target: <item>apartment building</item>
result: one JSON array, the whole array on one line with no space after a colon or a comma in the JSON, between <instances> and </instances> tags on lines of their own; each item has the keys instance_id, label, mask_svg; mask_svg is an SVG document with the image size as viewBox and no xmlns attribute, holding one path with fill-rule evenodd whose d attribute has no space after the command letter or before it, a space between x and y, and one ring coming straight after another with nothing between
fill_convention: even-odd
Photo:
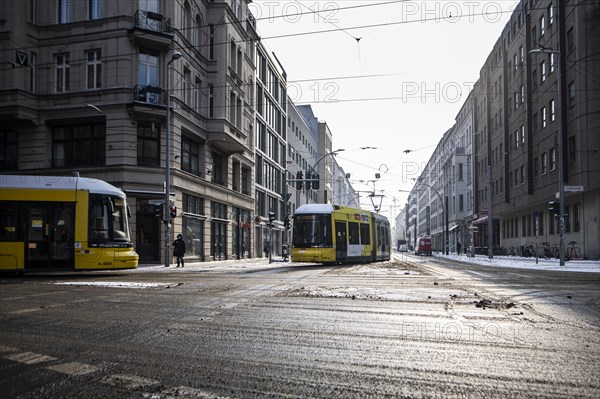
<instances>
[{"instance_id":1,"label":"apartment building","mask_svg":"<svg viewBox=\"0 0 600 399\"><path fill-rule=\"evenodd\" d=\"M304 115L308 115L308 121L316 121L311 107L307 106L301 109L295 105L291 99L288 99L288 137L287 186L289 197L288 208L288 214L292 215L299 205L317 202L317 193L312 184L309 189L305 183L301 185L296 181L298 177L306 178L306 172L312 173L312 168L317 160L317 153L320 152L318 140L318 130L315 126L311 127Z\"/></svg>"},{"instance_id":2,"label":"apartment building","mask_svg":"<svg viewBox=\"0 0 600 399\"><path fill-rule=\"evenodd\" d=\"M500 246L507 248L538 243L559 244L559 219L549 211L548 202L556 200L559 189L559 173L563 170L565 191L564 243L576 242L577 255L590 258L600 258L600 154L600 82L594 72L600 69L600 27L597 23L600 13L600 4L596 2L556 0L524 0L519 3L495 44L481 70L479 78L457 118L453 131L454 141L445 133L421 177L421 182L439 186L439 182L430 180L432 175L444 181L445 192L455 197L463 194L468 207L472 191L473 207L454 219L458 226L466 225L466 232L460 236L477 247ZM474 174L472 183L458 184L455 166L461 164ZM428 218L427 207L439 208L431 197L420 195L418 216ZM453 159L446 158L446 167L441 166L443 150L446 145L452 146ZM449 212L451 216L455 198L450 198ZM434 227L438 220L431 218ZM469 131L473 141L468 141Z\"/></svg>"},{"instance_id":3,"label":"apartment building","mask_svg":"<svg viewBox=\"0 0 600 399\"><path fill-rule=\"evenodd\" d=\"M3 173L68 175L77 170L83 176L103 179L123 189L128 195L132 213L132 231L141 262L164 262L165 246L175 234L181 233L186 241L190 260L228 259L255 255L252 222L254 208L255 73L257 32L254 19L248 11L248 0L196 1L145 0L35 1L7 0L2 3L2 43L0 54L5 62L0 72L0 167ZM172 219L171 236L165 239L165 225L155 208L164 199L167 175L170 179L170 204L177 206L177 217ZM172 111L167 115L167 103Z\"/></svg>"},{"instance_id":4,"label":"apartment building","mask_svg":"<svg viewBox=\"0 0 600 399\"><path fill-rule=\"evenodd\" d=\"M255 155L256 175L254 188L256 201L255 214L261 217L263 221L255 225L255 251L258 257L262 253L266 245L270 247L274 255L281 255L282 246L286 237L284 224L287 214L286 204L287 196L286 170L287 166L287 91L286 82L287 76L276 59L272 57L263 43L259 43L257 47L256 111L256 138Z\"/></svg>"}]
</instances>

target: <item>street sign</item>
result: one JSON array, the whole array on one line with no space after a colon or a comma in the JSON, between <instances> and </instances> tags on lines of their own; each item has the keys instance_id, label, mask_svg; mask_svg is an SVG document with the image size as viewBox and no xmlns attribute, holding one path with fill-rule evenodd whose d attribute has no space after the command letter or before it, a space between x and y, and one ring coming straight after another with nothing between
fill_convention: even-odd
<instances>
[{"instance_id":1,"label":"street sign","mask_svg":"<svg viewBox=\"0 0 600 399\"><path fill-rule=\"evenodd\" d=\"M583 192L583 186L564 186L564 191L567 192Z\"/></svg>"},{"instance_id":2,"label":"street sign","mask_svg":"<svg viewBox=\"0 0 600 399\"><path fill-rule=\"evenodd\" d=\"M150 200L147 202L151 205L160 205L164 204L164 200Z\"/></svg>"}]
</instances>

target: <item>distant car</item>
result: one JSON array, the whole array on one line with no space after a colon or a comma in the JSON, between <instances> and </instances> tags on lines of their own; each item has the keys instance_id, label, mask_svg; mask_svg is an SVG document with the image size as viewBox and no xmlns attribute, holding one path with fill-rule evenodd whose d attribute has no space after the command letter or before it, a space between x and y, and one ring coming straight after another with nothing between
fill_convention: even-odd
<instances>
[{"instance_id":1,"label":"distant car","mask_svg":"<svg viewBox=\"0 0 600 399\"><path fill-rule=\"evenodd\" d=\"M406 244L401 244L399 247L398 251L401 252L407 252L408 250L408 245Z\"/></svg>"}]
</instances>

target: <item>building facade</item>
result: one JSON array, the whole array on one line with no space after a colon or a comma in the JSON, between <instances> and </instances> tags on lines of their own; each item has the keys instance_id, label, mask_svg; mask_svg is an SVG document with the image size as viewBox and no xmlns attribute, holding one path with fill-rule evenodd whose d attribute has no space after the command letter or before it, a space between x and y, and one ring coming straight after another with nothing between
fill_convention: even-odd
<instances>
[{"instance_id":1,"label":"building facade","mask_svg":"<svg viewBox=\"0 0 600 399\"><path fill-rule=\"evenodd\" d=\"M557 199L559 176L562 170L564 178L564 240L567 256L600 259L600 155L600 83L592 71L600 70L600 27L600 4L596 2L556 0L522 0L516 8L481 69L479 78L458 116L452 134L445 133L419 180L435 186L442 179L451 221L450 227L463 232L449 237L468 242L477 247L514 247L549 244L556 245L560 242L560 220L549 208L548 203ZM421 194L418 215L425 220L417 230L428 232L429 226L436 233L437 221L427 213L427 207L439 208L435 200ZM457 167L463 163L463 176ZM465 202L461 209L461 194ZM444 153L453 155L443 159ZM420 191L419 181L415 187Z\"/></svg>"},{"instance_id":2,"label":"building facade","mask_svg":"<svg viewBox=\"0 0 600 399\"><path fill-rule=\"evenodd\" d=\"M3 24L2 59L15 61L0 72L1 173L67 175L76 170L83 176L103 179L123 189L128 195L132 213L132 231L141 262L164 262L164 251L169 242L164 238L165 224L154 208L165 198L165 178L170 177L170 204L176 205L178 216L172 220L171 233L184 235L190 260L226 259L253 256L252 218L254 210L255 70L257 33L254 19L248 11L246 0L216 1L187 1L145 0L126 2L111 0L27 2L11 0L2 3ZM168 158L171 174L165 171ZM172 108L167 119L167 102Z\"/></svg>"},{"instance_id":3,"label":"building facade","mask_svg":"<svg viewBox=\"0 0 600 399\"><path fill-rule=\"evenodd\" d=\"M265 253L264 249L268 246L274 255L281 255L282 247L286 238L284 222L287 215L286 203L287 185L286 179L287 157L287 91L286 82L287 76L275 58L271 56L264 44L260 43L257 48L256 111L256 136L255 159L256 170L255 187L255 195L256 201L255 214L263 220L255 225L255 251L257 255Z\"/></svg>"}]
</instances>

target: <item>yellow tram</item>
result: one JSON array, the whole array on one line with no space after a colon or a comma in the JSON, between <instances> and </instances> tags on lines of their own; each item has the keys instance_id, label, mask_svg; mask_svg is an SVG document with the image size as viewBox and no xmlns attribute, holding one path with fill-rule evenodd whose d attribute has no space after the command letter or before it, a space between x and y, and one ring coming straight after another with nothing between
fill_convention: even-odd
<instances>
[{"instance_id":1,"label":"yellow tram","mask_svg":"<svg viewBox=\"0 0 600 399\"><path fill-rule=\"evenodd\" d=\"M307 204L299 207L294 214L291 257L291 262L316 262L325 264L371 262L389 260L391 255L391 240L390 225L388 219L381 215L361 209L323 204Z\"/></svg>"},{"instance_id":2,"label":"yellow tram","mask_svg":"<svg viewBox=\"0 0 600 399\"><path fill-rule=\"evenodd\" d=\"M137 268L138 256L133 247L128 222L129 213L125 194L119 189L102 180L80 177L34 176L0 175L0 271L103 270Z\"/></svg>"}]
</instances>

